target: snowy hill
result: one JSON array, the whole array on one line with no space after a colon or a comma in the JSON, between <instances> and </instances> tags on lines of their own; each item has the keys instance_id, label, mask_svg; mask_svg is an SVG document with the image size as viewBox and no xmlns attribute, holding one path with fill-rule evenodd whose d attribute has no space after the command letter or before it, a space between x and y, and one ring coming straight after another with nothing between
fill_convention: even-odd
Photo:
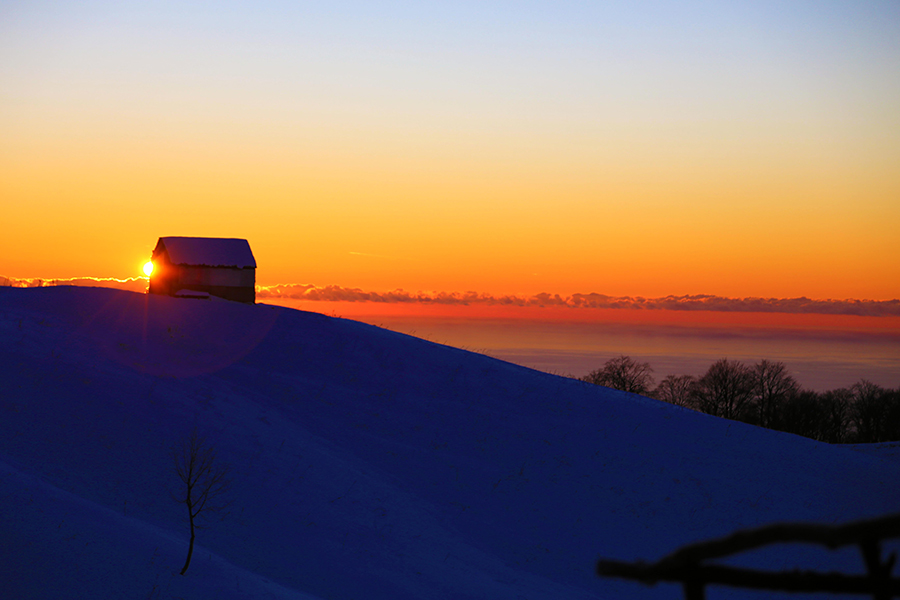
<instances>
[{"instance_id":1,"label":"snowy hill","mask_svg":"<svg viewBox=\"0 0 900 600\"><path fill-rule=\"evenodd\" d=\"M709 417L647 399L546 374L356 322L271 306L166 298L105 289L60 287L29 289L0 288L0 559L0 596L14 598L171 598L500 599L679 598L676 586L649 588L594 576L597 557L654 560L683 544L774 521L796 520L832 523L895 512L900 504L900 464L874 455ZM231 464L231 509L199 532L192 566L180 577L188 536L184 507L171 499L178 482L168 449L195 426L216 446L220 459ZM743 563L773 568L794 566L860 570L855 554L792 548L747 556ZM710 588L709 598L738 596L733 591Z\"/></svg>"}]
</instances>

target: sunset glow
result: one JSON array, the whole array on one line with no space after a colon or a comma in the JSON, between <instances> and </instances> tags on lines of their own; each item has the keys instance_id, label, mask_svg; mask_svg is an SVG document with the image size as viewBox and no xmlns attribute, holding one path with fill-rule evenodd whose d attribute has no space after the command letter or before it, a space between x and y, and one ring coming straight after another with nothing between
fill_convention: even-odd
<instances>
[{"instance_id":1,"label":"sunset glow","mask_svg":"<svg viewBox=\"0 0 900 600\"><path fill-rule=\"evenodd\" d=\"M655 588L607 577L609 565L656 578L675 555L796 526L831 536L897 522L900 466L900 0L527 0L131 1L0 1L0 225L0 498L2 597L414 600L421 598L662 598L679 594L671 580ZM717 563L762 569L763 584L846 587L864 581L859 556L849 551L789 544L720 558ZM882 563L877 539L860 541L873 589L885 587ZM684 594L694 597L730 581L688 575Z\"/></svg>"},{"instance_id":2,"label":"sunset glow","mask_svg":"<svg viewBox=\"0 0 900 600\"><path fill-rule=\"evenodd\" d=\"M5 8L0 23L2 87L0 98L0 197L6 229L0 241L0 275L8 277L128 277L163 235L246 237L259 261L258 284L298 283L355 287L382 292L395 289L505 294L715 295L748 297L888 300L900 297L900 201L900 58L894 43L900 33L900 9L896 3L730 3L720 6L654 3L623 7L591 3L395 5L346 2L316 8L276 2L263 10L235 5L226 10L178 4L38 7L22 2Z\"/></svg>"}]
</instances>

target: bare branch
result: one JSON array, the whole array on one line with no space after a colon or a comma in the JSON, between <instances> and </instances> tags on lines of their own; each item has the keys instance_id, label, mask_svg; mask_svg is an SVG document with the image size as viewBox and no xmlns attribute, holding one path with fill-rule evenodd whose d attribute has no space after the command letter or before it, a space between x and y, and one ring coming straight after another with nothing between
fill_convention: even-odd
<instances>
[{"instance_id":1,"label":"bare branch","mask_svg":"<svg viewBox=\"0 0 900 600\"><path fill-rule=\"evenodd\" d=\"M221 498L229 489L228 467L217 463L215 449L199 436L196 427L190 435L180 440L174 446L172 452L176 473L184 486L184 498L177 501L185 504L187 509L191 536L187 558L181 573L185 573L190 563L195 537L195 530L200 527L196 521L201 514L223 510L229 504Z\"/></svg>"},{"instance_id":2,"label":"bare branch","mask_svg":"<svg viewBox=\"0 0 900 600\"><path fill-rule=\"evenodd\" d=\"M596 370L581 378L582 381L637 394L648 394L653 384L652 369L647 362L638 362L627 356L622 355L607 361L602 368Z\"/></svg>"},{"instance_id":3,"label":"bare branch","mask_svg":"<svg viewBox=\"0 0 900 600\"><path fill-rule=\"evenodd\" d=\"M841 526L831 526L812 524L775 524L752 530L738 531L726 537L685 546L653 564L600 560L595 567L599 575L632 579L651 585L661 581L680 582L692 590L693 597L702 597L702 587L709 584L717 584L756 589L813 592L828 591L844 593L867 593L877 599L900 595L900 581L889 576L896 557L892 555L882 563L878 541L900 537L900 513L876 519L860 521ZM863 553L868 571L867 576L846 575L837 573L755 571L718 565L704 565L702 561L721 558L772 544L797 542L819 544L831 549L851 545L858 545Z\"/></svg>"}]
</instances>

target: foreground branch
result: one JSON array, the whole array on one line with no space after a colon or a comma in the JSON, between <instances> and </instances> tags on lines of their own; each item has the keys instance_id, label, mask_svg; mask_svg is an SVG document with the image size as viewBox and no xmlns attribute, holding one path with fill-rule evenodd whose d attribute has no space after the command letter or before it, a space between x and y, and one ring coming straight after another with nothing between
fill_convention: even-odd
<instances>
[{"instance_id":1,"label":"foreground branch","mask_svg":"<svg viewBox=\"0 0 900 600\"><path fill-rule=\"evenodd\" d=\"M727 537L686 546L652 564L602 560L598 561L596 568L598 575L631 579L650 585L663 581L683 583L687 600L702 600L705 585L715 584L752 589L795 592L827 592L853 594L869 594L877 600L884 600L900 595L900 580L890 577L897 556L891 554L885 561L881 560L880 544L882 540L900 537L900 514L838 526L799 524L776 524L752 530L739 531ZM703 565L702 561L724 557L772 544L797 542L822 545L831 549L851 545L859 546L868 570L867 575L863 576L804 571L774 572L759 571L715 565Z\"/></svg>"}]
</instances>

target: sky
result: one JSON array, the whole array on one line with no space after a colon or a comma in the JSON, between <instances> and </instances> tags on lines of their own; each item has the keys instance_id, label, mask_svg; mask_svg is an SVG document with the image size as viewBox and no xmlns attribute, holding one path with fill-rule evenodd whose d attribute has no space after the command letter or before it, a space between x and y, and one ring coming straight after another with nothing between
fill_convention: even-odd
<instances>
[{"instance_id":1,"label":"sky","mask_svg":"<svg viewBox=\"0 0 900 600\"><path fill-rule=\"evenodd\" d=\"M414 3L7 2L0 5L0 240L0 276L21 278L137 277L159 236L173 235L248 238L258 262L257 283L335 286L372 291L476 292L490 295L591 294L656 297L697 294L742 297L887 300L900 298L900 52L900 6L895 2L627 2L453 2Z\"/></svg>"}]
</instances>

